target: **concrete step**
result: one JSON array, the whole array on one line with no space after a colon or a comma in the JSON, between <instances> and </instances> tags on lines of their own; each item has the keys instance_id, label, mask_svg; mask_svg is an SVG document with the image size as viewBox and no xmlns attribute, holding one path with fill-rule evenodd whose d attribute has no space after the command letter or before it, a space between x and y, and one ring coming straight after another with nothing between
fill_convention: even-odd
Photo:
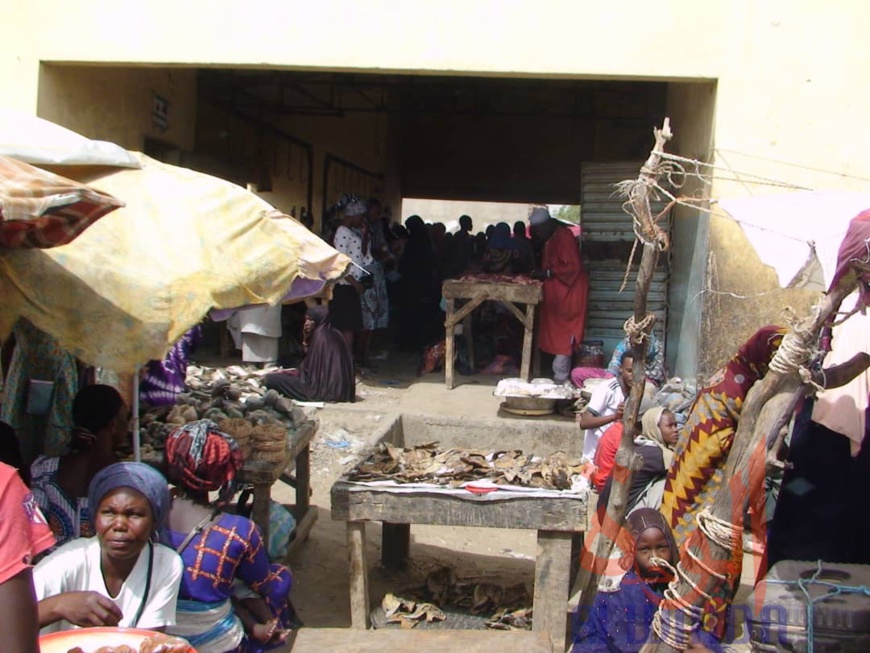
<instances>
[{"instance_id":1,"label":"concrete step","mask_svg":"<svg viewBox=\"0 0 870 653\"><path fill-rule=\"evenodd\" d=\"M302 628L294 633L285 645L278 649L272 649L276 653L321 653L325 651L339 651L346 653L417 653L421 651L434 651L475 653L554 653L549 636L542 632L518 631L438 630L378 630Z\"/></svg>"}]
</instances>

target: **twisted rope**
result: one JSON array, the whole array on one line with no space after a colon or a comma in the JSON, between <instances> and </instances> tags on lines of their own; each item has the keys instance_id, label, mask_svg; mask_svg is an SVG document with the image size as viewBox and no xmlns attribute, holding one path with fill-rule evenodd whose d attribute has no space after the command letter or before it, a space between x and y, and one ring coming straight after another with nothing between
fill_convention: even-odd
<instances>
[{"instance_id":1,"label":"twisted rope","mask_svg":"<svg viewBox=\"0 0 870 653\"><path fill-rule=\"evenodd\" d=\"M652 628L658 638L673 648L684 651L691 643L691 634L699 628L703 609L688 602L679 595L676 590L680 579L688 579L679 562L675 568L668 562L662 559L653 557L650 562L669 570L672 574L673 578L664 593L664 601L672 605L675 609L674 615L662 613L661 605L653 617ZM685 620L679 618L679 612L686 616Z\"/></svg>"},{"instance_id":2,"label":"twisted rope","mask_svg":"<svg viewBox=\"0 0 870 653\"><path fill-rule=\"evenodd\" d=\"M804 384L812 387L815 393L825 389L815 381L808 363L815 360L819 364L823 358L823 354L816 345L813 334L809 330L799 328L798 319L793 310L788 307L784 310L784 317L792 328L792 332L786 335L769 365L771 371L784 375L796 372ZM814 314L821 310L818 304L813 309Z\"/></svg>"},{"instance_id":3,"label":"twisted rope","mask_svg":"<svg viewBox=\"0 0 870 653\"><path fill-rule=\"evenodd\" d=\"M655 314L648 313L640 322L635 322L634 316L630 316L624 323L623 328L630 340L632 344L636 346L644 341L649 339L649 335L645 330L653 324L656 318Z\"/></svg>"},{"instance_id":4,"label":"twisted rope","mask_svg":"<svg viewBox=\"0 0 870 653\"><path fill-rule=\"evenodd\" d=\"M664 593L664 601L654 616L652 624L653 632L664 642L677 650L684 650L691 644L691 634L699 629L704 612L703 608L692 604L677 593L678 584L683 581L708 601L713 602L714 598L700 587L688 574L681 561L674 567L664 560L653 558L652 562L669 570L675 576ZM740 543L741 531L731 523L713 516L707 508L695 516L699 529L708 539L731 552ZM728 576L718 573L702 562L690 549L685 548L689 558L708 574L722 581L727 580ZM673 611L663 612L662 607L666 603Z\"/></svg>"}]
</instances>

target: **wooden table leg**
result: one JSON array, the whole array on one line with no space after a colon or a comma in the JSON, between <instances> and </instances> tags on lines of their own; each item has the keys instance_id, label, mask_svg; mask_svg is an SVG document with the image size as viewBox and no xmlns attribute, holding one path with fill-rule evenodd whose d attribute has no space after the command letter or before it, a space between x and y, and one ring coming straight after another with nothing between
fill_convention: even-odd
<instances>
[{"instance_id":1,"label":"wooden table leg","mask_svg":"<svg viewBox=\"0 0 870 653\"><path fill-rule=\"evenodd\" d=\"M520 376L527 382L531 380L530 373L534 328L534 318L535 306L531 304L526 304L526 313L524 325L524 333L521 360Z\"/></svg>"},{"instance_id":2,"label":"wooden table leg","mask_svg":"<svg viewBox=\"0 0 870 653\"><path fill-rule=\"evenodd\" d=\"M259 528L262 534L263 541L268 543L269 537L269 508L271 492L271 483L255 483L253 486L253 502L251 518Z\"/></svg>"},{"instance_id":3,"label":"wooden table leg","mask_svg":"<svg viewBox=\"0 0 870 653\"><path fill-rule=\"evenodd\" d=\"M473 314L468 314L463 320L463 334L466 342L469 366L473 374L475 370L475 362L473 336Z\"/></svg>"},{"instance_id":4,"label":"wooden table leg","mask_svg":"<svg viewBox=\"0 0 870 653\"><path fill-rule=\"evenodd\" d=\"M381 560L383 566L396 569L406 569L409 556L410 536L410 524L399 524L384 522L382 524L382 556Z\"/></svg>"},{"instance_id":5,"label":"wooden table leg","mask_svg":"<svg viewBox=\"0 0 870 653\"><path fill-rule=\"evenodd\" d=\"M349 568L351 628L366 629L370 626L370 610L368 586L368 570L366 554L365 522L346 521Z\"/></svg>"},{"instance_id":6,"label":"wooden table leg","mask_svg":"<svg viewBox=\"0 0 870 653\"><path fill-rule=\"evenodd\" d=\"M454 315L455 299L446 299L446 306L445 337L445 360L444 364L446 385L447 389L454 389L454 334L455 324Z\"/></svg>"},{"instance_id":7,"label":"wooden table leg","mask_svg":"<svg viewBox=\"0 0 870 653\"><path fill-rule=\"evenodd\" d=\"M297 455L295 461L296 489L296 518L300 521L304 518L310 507L310 446L305 446Z\"/></svg>"},{"instance_id":8,"label":"wooden table leg","mask_svg":"<svg viewBox=\"0 0 870 653\"><path fill-rule=\"evenodd\" d=\"M570 557L574 532L548 531L538 530L537 535L537 548L533 605L533 630L546 632L550 635L555 651L564 651L568 624L567 613L570 567Z\"/></svg>"}]
</instances>

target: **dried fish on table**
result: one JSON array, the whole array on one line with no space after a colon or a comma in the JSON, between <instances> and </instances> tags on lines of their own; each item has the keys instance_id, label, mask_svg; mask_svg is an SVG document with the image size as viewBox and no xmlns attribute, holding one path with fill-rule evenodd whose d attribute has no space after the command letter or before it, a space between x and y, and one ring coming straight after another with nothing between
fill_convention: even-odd
<instances>
[{"instance_id":1,"label":"dried fish on table","mask_svg":"<svg viewBox=\"0 0 870 653\"><path fill-rule=\"evenodd\" d=\"M360 463L345 476L347 480L362 482L391 481L402 484L409 483L425 483L456 488L466 482L486 480L498 485L511 485L547 489L568 490L572 488L574 480L583 475L586 465L579 460L570 458L563 452L556 452L548 457L542 458L516 450L487 452L478 450L455 448L439 451L435 442L407 449L382 441L368 459Z\"/></svg>"}]
</instances>

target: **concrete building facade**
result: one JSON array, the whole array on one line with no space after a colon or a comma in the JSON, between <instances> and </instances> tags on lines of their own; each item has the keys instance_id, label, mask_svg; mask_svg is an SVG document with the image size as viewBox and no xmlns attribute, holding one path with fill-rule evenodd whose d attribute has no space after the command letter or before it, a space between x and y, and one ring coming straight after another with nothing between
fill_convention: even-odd
<instances>
[{"instance_id":1,"label":"concrete building facade","mask_svg":"<svg viewBox=\"0 0 870 653\"><path fill-rule=\"evenodd\" d=\"M344 190L380 195L397 216L401 197L564 204L578 203L581 162L643 160L652 144L652 127L669 115L675 135L668 151L712 165L695 189L713 197L757 195L794 188L863 189L870 178L869 133L861 126L870 106L870 93L858 83L870 60L863 38L870 24L870 5L844 0L822 4L805 0L739 0L705 3L669 0L653 5L635 0L606 4L557 0L393 0L302 2L203 0L113 3L102 0L12 0L1 4L0 107L36 114L94 138L106 139L238 181L259 183L264 197L286 212L311 211L316 218ZM817 298L811 292L778 290L774 273L760 263L737 225L721 214L681 208L674 212L669 286L668 359L673 374L711 373L758 325L779 320L785 304L800 310Z\"/></svg>"}]
</instances>

